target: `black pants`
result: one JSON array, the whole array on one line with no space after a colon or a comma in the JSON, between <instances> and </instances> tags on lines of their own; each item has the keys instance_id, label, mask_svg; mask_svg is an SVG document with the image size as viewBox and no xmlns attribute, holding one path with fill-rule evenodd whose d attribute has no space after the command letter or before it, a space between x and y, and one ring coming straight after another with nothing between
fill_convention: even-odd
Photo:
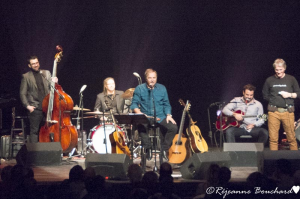
<instances>
[{"instance_id":1,"label":"black pants","mask_svg":"<svg viewBox=\"0 0 300 199\"><path fill-rule=\"evenodd\" d=\"M244 128L231 127L226 130L226 142L230 143L234 143L235 141L235 137L238 136L246 135L250 135L258 140L256 141L260 143L264 143L264 145L266 145L268 140L268 132L267 130L263 128L255 127L249 132L244 129Z\"/></svg>"},{"instance_id":2,"label":"black pants","mask_svg":"<svg viewBox=\"0 0 300 199\"><path fill-rule=\"evenodd\" d=\"M177 125L169 121L169 123L166 122L166 118L160 123L158 123L158 127L160 128L160 137L162 150L167 151L168 151L172 144L173 139L178 130L178 129ZM150 138L149 140L148 130L150 126L148 125L139 124L138 127L138 131L141 138L141 142L142 146L146 149L152 148Z\"/></svg>"},{"instance_id":3,"label":"black pants","mask_svg":"<svg viewBox=\"0 0 300 199\"><path fill-rule=\"evenodd\" d=\"M39 131L43 121L43 112L40 110L36 110L36 109L31 113L29 113L30 129L30 143L37 143L38 141L38 139Z\"/></svg>"}]
</instances>

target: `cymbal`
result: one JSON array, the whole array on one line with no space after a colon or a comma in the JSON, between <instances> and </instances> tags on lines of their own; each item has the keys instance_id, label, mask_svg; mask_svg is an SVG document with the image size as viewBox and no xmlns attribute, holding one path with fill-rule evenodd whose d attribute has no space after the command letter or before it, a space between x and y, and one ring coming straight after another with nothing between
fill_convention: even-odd
<instances>
[{"instance_id":1,"label":"cymbal","mask_svg":"<svg viewBox=\"0 0 300 199\"><path fill-rule=\"evenodd\" d=\"M135 88L130 88L126 90L122 95L123 98L125 99L129 99L133 97L133 95Z\"/></svg>"},{"instance_id":2,"label":"cymbal","mask_svg":"<svg viewBox=\"0 0 300 199\"><path fill-rule=\"evenodd\" d=\"M103 115L103 112L95 111L93 112L87 112L83 114L92 115ZM110 113L104 113L104 115L110 115Z\"/></svg>"},{"instance_id":3,"label":"cymbal","mask_svg":"<svg viewBox=\"0 0 300 199\"><path fill-rule=\"evenodd\" d=\"M82 110L81 108L76 105L77 106L73 107L73 110L76 111ZM92 111L89 109L83 108L83 112L84 111Z\"/></svg>"},{"instance_id":4,"label":"cymbal","mask_svg":"<svg viewBox=\"0 0 300 199\"><path fill-rule=\"evenodd\" d=\"M82 117L72 118L72 120L85 119L91 118L95 118L95 116L89 116L85 117Z\"/></svg>"}]
</instances>

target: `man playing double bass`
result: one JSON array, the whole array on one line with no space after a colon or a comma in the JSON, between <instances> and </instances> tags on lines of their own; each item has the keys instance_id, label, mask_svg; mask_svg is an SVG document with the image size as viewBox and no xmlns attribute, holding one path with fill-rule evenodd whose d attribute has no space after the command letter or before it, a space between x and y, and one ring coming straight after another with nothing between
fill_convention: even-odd
<instances>
[{"instance_id":1,"label":"man playing double bass","mask_svg":"<svg viewBox=\"0 0 300 199\"><path fill-rule=\"evenodd\" d=\"M28 114L30 123L30 138L29 142L34 143L38 142L38 134L43 120L42 103L44 98L50 91L50 83L51 82L47 81L52 79L53 82L57 83L58 81L57 77L51 78L51 73L47 70L41 70L40 67L39 61L37 56L30 56L27 61L28 61L28 66L30 69L30 71L22 75L22 78L20 88L20 95L21 101L24 107L28 110Z\"/></svg>"}]
</instances>

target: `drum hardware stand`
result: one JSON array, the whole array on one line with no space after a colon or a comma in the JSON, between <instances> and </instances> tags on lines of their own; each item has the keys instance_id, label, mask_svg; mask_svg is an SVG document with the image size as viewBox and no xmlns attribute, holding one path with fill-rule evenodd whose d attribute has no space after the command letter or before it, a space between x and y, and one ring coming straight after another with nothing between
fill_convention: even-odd
<instances>
[{"instance_id":1,"label":"drum hardware stand","mask_svg":"<svg viewBox=\"0 0 300 199\"><path fill-rule=\"evenodd\" d=\"M80 132L81 136L81 142L82 140L81 145L82 143L81 151L78 151L75 146L69 154L69 158L71 158L73 155L75 151L79 154L76 156L84 157L85 153L84 155L83 147L84 149L83 144L84 140L83 139L83 123L84 125L83 120L83 94L82 94L85 89L86 89L87 85L83 85L81 88L80 93L79 91L80 98L79 107L82 109L78 111L77 120L77 125L76 123L77 131L78 132ZM81 119L82 121L81 120L82 125L80 125L80 119L79 117L81 111Z\"/></svg>"},{"instance_id":2,"label":"drum hardware stand","mask_svg":"<svg viewBox=\"0 0 300 199\"><path fill-rule=\"evenodd\" d=\"M133 149L133 158L138 158L139 157L138 153L139 154L142 148L142 147L143 146L139 145Z\"/></svg>"},{"instance_id":3,"label":"drum hardware stand","mask_svg":"<svg viewBox=\"0 0 300 199\"><path fill-rule=\"evenodd\" d=\"M88 139L89 142L87 142L86 149L86 151L89 151L87 150L88 148L91 152L92 150L92 153L95 153L95 149L94 151L91 146L92 146L92 142L91 139Z\"/></svg>"},{"instance_id":4,"label":"drum hardware stand","mask_svg":"<svg viewBox=\"0 0 300 199\"><path fill-rule=\"evenodd\" d=\"M105 140L106 154L108 154L107 147L107 140L106 133L106 129L105 122L106 124L105 120L105 116L104 112L106 111L103 111L103 119L104 133ZM105 100L105 104L107 108L107 110L108 108L111 114L112 114L111 110L112 108L108 106L108 102L109 101ZM116 128L115 130L117 130Z\"/></svg>"},{"instance_id":5,"label":"drum hardware stand","mask_svg":"<svg viewBox=\"0 0 300 199\"><path fill-rule=\"evenodd\" d=\"M133 125L130 125L131 137L131 139L128 139L127 145L131 144L130 145L130 151L132 151L132 155L133 159L135 159L139 157L140 155L141 157L141 149L142 151L141 141L136 142L134 139L134 137L133 133L134 135L133 128L132 129ZM127 136L128 138L128 133Z\"/></svg>"}]
</instances>

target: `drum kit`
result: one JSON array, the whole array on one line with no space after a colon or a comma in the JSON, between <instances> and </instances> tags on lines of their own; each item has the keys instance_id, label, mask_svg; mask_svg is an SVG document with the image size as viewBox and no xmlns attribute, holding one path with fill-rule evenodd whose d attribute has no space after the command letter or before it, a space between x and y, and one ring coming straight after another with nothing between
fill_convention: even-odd
<instances>
[{"instance_id":1,"label":"drum kit","mask_svg":"<svg viewBox=\"0 0 300 199\"><path fill-rule=\"evenodd\" d=\"M111 113L97 111L91 112L91 109L82 108L75 106L72 110L79 111L84 111L84 115L90 115L81 118L99 118L100 121L98 125L95 126L91 129L86 141L84 149L81 149L89 153L110 154L112 150L111 143L109 137L111 133L115 132L115 126L110 119ZM116 126L123 136L125 143L129 148L133 146L133 158L136 158L140 156L140 142L138 136L131 136L131 138L127 135L129 130L131 133L132 126L127 124L119 124L116 121L117 125ZM125 100L125 105L124 109L130 110L131 100L133 96L134 88L129 88L131 89L126 90L122 96L127 101L127 104ZM137 132L134 133L137 134Z\"/></svg>"}]
</instances>

